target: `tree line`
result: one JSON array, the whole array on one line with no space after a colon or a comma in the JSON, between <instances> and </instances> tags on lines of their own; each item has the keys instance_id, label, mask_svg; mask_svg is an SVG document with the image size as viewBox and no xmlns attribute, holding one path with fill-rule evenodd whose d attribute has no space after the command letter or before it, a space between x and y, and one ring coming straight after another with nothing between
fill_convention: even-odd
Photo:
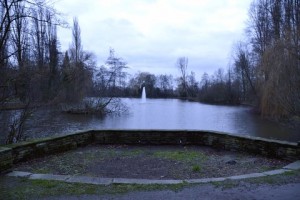
<instances>
[{"instance_id":1,"label":"tree line","mask_svg":"<svg viewBox=\"0 0 300 200\"><path fill-rule=\"evenodd\" d=\"M0 82L0 87L1 93L0 102L10 101L13 99L19 99L23 102L42 102L47 103L59 100L64 101L72 101L77 99L86 95L86 86L91 83L89 78L92 76L90 59L92 56L89 52L83 51L80 36L80 27L75 17L72 30L73 41L68 51L64 54L60 52L60 45L57 36L57 26L68 26L61 17L51 5L51 1L31 0L1 0L0 9L0 71L1 75Z\"/></svg>"},{"instance_id":2,"label":"tree line","mask_svg":"<svg viewBox=\"0 0 300 200\"><path fill-rule=\"evenodd\" d=\"M227 70L220 69L210 76L206 73L203 74L200 83L200 91L198 96L200 100L208 102L249 103L256 106L258 111L263 115L278 118L296 116L300 115L300 0L254 0L251 5L249 11L249 17L245 31L246 33L246 39L237 43L233 50L233 57L230 65Z\"/></svg>"},{"instance_id":3,"label":"tree line","mask_svg":"<svg viewBox=\"0 0 300 200\"><path fill-rule=\"evenodd\" d=\"M239 67L243 71L246 81L246 89L251 90L258 96L258 102L260 110L263 115L267 115L281 117L300 114L300 0L256 0L251 5L249 13L249 24L247 28L249 44L252 46L248 49L242 49L238 52L236 61L242 63L245 59L245 64Z\"/></svg>"},{"instance_id":4,"label":"tree line","mask_svg":"<svg viewBox=\"0 0 300 200\"><path fill-rule=\"evenodd\" d=\"M104 65L97 67L96 56L91 52L84 50L81 40L81 29L77 18L73 18L72 31L72 42L69 48L66 52L61 52L59 40L57 36L57 27L61 26L66 28L70 27L64 21L60 14L51 6L53 2L40 0L1 0L0 7L0 87L0 103L2 104L13 101L20 101L24 103L30 102L32 104L38 103L49 104L54 104L58 102L70 103L82 101L83 98L88 96L111 97L140 97L142 83L147 89L148 97L161 97L168 98L177 96L174 87L172 75L156 75L146 72L140 72L134 75L126 73L127 64L122 58L116 57L113 49L109 50L108 57Z\"/></svg>"},{"instance_id":5,"label":"tree line","mask_svg":"<svg viewBox=\"0 0 300 200\"><path fill-rule=\"evenodd\" d=\"M48 104L60 102L80 102L86 96L110 97L105 104L111 102L112 97L140 97L142 86L146 87L147 97L158 98L178 98L191 99L208 103L229 104L235 104L246 103L254 105L264 115L276 117L285 117L300 114L300 0L254 0L249 10L249 18L246 29L247 39L236 44L232 52L233 56L231 63L227 69L219 69L211 75L204 73L198 81L194 72L188 70L188 57L179 57L175 65L180 73L179 78L168 74L155 75L148 72L139 72L133 75L126 72L127 64L122 58L118 57L113 49L109 49L107 60L101 67L97 66L96 57L93 53L85 50L81 41L81 32L78 19L74 18L72 26L72 42L67 52L61 52L57 31L57 26L69 27L51 5L51 1L35 0L0 0L0 104L18 99L22 102L40 102Z\"/></svg>"}]
</instances>

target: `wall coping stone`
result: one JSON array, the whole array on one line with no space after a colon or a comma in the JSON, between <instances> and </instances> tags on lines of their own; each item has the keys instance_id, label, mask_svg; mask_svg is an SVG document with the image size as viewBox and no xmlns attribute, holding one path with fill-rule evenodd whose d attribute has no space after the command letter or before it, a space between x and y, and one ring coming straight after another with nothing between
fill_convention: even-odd
<instances>
[{"instance_id":1,"label":"wall coping stone","mask_svg":"<svg viewBox=\"0 0 300 200\"><path fill-rule=\"evenodd\" d=\"M0 146L0 154L2 152L11 151L11 148L2 146Z\"/></svg>"},{"instance_id":2,"label":"wall coping stone","mask_svg":"<svg viewBox=\"0 0 300 200\"><path fill-rule=\"evenodd\" d=\"M108 132L117 134L118 133L123 132L127 133L129 132L136 133L140 132L149 133L157 133L161 132L168 133L174 132L183 133L201 133L205 134L206 133L232 137L233 138L247 139L263 141L268 142L278 143L282 144L293 145L297 146L299 144L296 142L292 142L274 139L270 139L261 137L245 135L238 135L232 134L225 132L209 130L198 130L190 129L192 130L184 129L127 129L123 130L117 129L103 129L99 130L88 130L91 132L95 134L95 133L100 132ZM78 132L81 133L83 132Z\"/></svg>"},{"instance_id":3,"label":"wall coping stone","mask_svg":"<svg viewBox=\"0 0 300 200\"><path fill-rule=\"evenodd\" d=\"M23 141L19 143L10 144L2 146L0 146L0 150L2 148L16 148L20 146L28 146L41 143L52 141L58 140L62 139L76 136L81 135L92 134L92 130L87 130L85 131L79 131L69 134L65 135L61 135L57 136L49 137L34 139L26 141Z\"/></svg>"}]
</instances>

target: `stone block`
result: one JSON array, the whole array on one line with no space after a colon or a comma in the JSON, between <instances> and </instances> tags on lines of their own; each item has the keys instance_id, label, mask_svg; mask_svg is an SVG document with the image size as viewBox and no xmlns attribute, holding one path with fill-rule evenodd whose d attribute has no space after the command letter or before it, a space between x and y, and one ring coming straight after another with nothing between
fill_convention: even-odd
<instances>
[{"instance_id":1,"label":"stone block","mask_svg":"<svg viewBox=\"0 0 300 200\"><path fill-rule=\"evenodd\" d=\"M231 176L227 178L233 180L238 180L252 178L256 178L266 176L265 174L261 173L252 173L250 174L245 174L243 175Z\"/></svg>"},{"instance_id":2,"label":"stone block","mask_svg":"<svg viewBox=\"0 0 300 200\"><path fill-rule=\"evenodd\" d=\"M300 168L300 160L296 161L282 168L284 169L295 170L299 170Z\"/></svg>"},{"instance_id":3,"label":"stone block","mask_svg":"<svg viewBox=\"0 0 300 200\"><path fill-rule=\"evenodd\" d=\"M145 185L150 184L180 184L184 182L181 180L161 180L145 179L134 179L118 178L114 178L113 181L113 183L118 184L147 184Z\"/></svg>"},{"instance_id":4,"label":"stone block","mask_svg":"<svg viewBox=\"0 0 300 200\"><path fill-rule=\"evenodd\" d=\"M218 182L224 181L228 178L222 177L220 178L210 178L194 179L190 179L184 180L184 182L191 183L203 183Z\"/></svg>"},{"instance_id":5,"label":"stone block","mask_svg":"<svg viewBox=\"0 0 300 200\"><path fill-rule=\"evenodd\" d=\"M13 158L12 149L3 147L1 147L0 150L0 173L3 172L5 172L10 169L13 165Z\"/></svg>"},{"instance_id":6,"label":"stone block","mask_svg":"<svg viewBox=\"0 0 300 200\"><path fill-rule=\"evenodd\" d=\"M95 177L79 176L73 176L69 178L65 181L67 182L74 183L84 183L88 184L103 185L108 185L112 183L113 181L113 179L111 178L105 178Z\"/></svg>"},{"instance_id":7,"label":"stone block","mask_svg":"<svg viewBox=\"0 0 300 200\"><path fill-rule=\"evenodd\" d=\"M291 170L283 169L276 169L278 170L274 170L263 172L262 173L266 175L277 175L282 174L286 172L289 172Z\"/></svg>"},{"instance_id":8,"label":"stone block","mask_svg":"<svg viewBox=\"0 0 300 200\"><path fill-rule=\"evenodd\" d=\"M18 163L17 162L26 160L30 158L32 158L32 156L34 152L34 144L27 145L27 144L25 145L20 145L15 148L13 148L13 151L14 163Z\"/></svg>"},{"instance_id":9,"label":"stone block","mask_svg":"<svg viewBox=\"0 0 300 200\"><path fill-rule=\"evenodd\" d=\"M61 175L45 174L33 174L31 175L30 175L29 179L38 180L49 180L64 181L68 180L71 176L69 175Z\"/></svg>"},{"instance_id":10,"label":"stone block","mask_svg":"<svg viewBox=\"0 0 300 200\"><path fill-rule=\"evenodd\" d=\"M7 176L16 177L30 177L28 176L32 175L32 173L19 171L14 171L9 173L8 172Z\"/></svg>"},{"instance_id":11,"label":"stone block","mask_svg":"<svg viewBox=\"0 0 300 200\"><path fill-rule=\"evenodd\" d=\"M47 154L48 154L49 151L48 144L47 142L44 142L36 144L35 148L35 152L39 155L41 156Z\"/></svg>"}]
</instances>

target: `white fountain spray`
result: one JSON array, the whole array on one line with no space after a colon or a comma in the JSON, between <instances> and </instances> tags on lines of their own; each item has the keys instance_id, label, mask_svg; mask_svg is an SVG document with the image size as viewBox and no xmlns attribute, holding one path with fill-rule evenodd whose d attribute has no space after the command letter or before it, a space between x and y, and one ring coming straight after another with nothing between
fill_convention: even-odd
<instances>
[{"instance_id":1,"label":"white fountain spray","mask_svg":"<svg viewBox=\"0 0 300 200\"><path fill-rule=\"evenodd\" d=\"M141 101L142 103L146 103L146 91L144 86L143 85L142 94Z\"/></svg>"}]
</instances>

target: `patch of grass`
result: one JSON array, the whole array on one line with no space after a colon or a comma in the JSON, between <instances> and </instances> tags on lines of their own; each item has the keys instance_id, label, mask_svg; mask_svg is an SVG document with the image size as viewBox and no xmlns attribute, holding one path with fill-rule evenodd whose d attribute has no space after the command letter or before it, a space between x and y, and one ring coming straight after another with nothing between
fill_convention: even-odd
<instances>
[{"instance_id":1,"label":"patch of grass","mask_svg":"<svg viewBox=\"0 0 300 200\"><path fill-rule=\"evenodd\" d=\"M300 177L300 170L295 170L293 171L289 171L284 173L284 174L268 176L261 177L255 178L246 179L242 180L229 180L218 182L212 182L211 184L215 186L215 187L219 187L223 189L230 189L239 186L241 182L246 182L252 184L263 185L267 184L272 185L278 185L291 183L292 178L299 177Z\"/></svg>"},{"instance_id":2,"label":"patch of grass","mask_svg":"<svg viewBox=\"0 0 300 200\"><path fill-rule=\"evenodd\" d=\"M228 181L212 182L212 186L213 185L218 188L222 188L223 190L228 189L230 189L238 186L240 184L236 181L234 181L228 180Z\"/></svg>"},{"instance_id":3,"label":"patch of grass","mask_svg":"<svg viewBox=\"0 0 300 200\"><path fill-rule=\"evenodd\" d=\"M144 185L134 184L114 184L113 183L112 188L114 188L114 192L116 192L116 194L125 193L132 191L147 191L162 190L166 190L179 191L186 187L190 186L189 185L188 183L184 183L180 184L165 185L159 184Z\"/></svg>"},{"instance_id":4,"label":"patch of grass","mask_svg":"<svg viewBox=\"0 0 300 200\"><path fill-rule=\"evenodd\" d=\"M122 156L126 156L129 157L141 155L143 152L142 150L131 150L129 151L125 151L121 153Z\"/></svg>"},{"instance_id":5,"label":"patch of grass","mask_svg":"<svg viewBox=\"0 0 300 200\"><path fill-rule=\"evenodd\" d=\"M291 183L293 178L296 178L296 182L298 180L299 182L300 178L300 170L291 170L293 171L288 171L282 174L269 176L262 177L250 179L244 180L247 181L249 183L261 185L262 184L278 185L282 184Z\"/></svg>"},{"instance_id":6,"label":"patch of grass","mask_svg":"<svg viewBox=\"0 0 300 200\"><path fill-rule=\"evenodd\" d=\"M195 172L200 172L201 171L201 167L199 165L195 165L192 167L192 171Z\"/></svg>"},{"instance_id":7,"label":"patch of grass","mask_svg":"<svg viewBox=\"0 0 300 200\"><path fill-rule=\"evenodd\" d=\"M288 171L283 174L283 175L290 176L299 175L300 177L300 170L290 170L292 171Z\"/></svg>"},{"instance_id":8,"label":"patch of grass","mask_svg":"<svg viewBox=\"0 0 300 200\"><path fill-rule=\"evenodd\" d=\"M57 183L55 181L43 180L32 180L31 183L33 186L38 186L49 189L56 187Z\"/></svg>"},{"instance_id":9,"label":"patch of grass","mask_svg":"<svg viewBox=\"0 0 300 200\"><path fill-rule=\"evenodd\" d=\"M126 156L128 157L135 156L139 155L143 153L143 151L141 150L136 149L136 150L116 149L105 149L100 152L98 151L96 155L97 155L97 157L109 158L114 157Z\"/></svg>"},{"instance_id":10,"label":"patch of grass","mask_svg":"<svg viewBox=\"0 0 300 200\"><path fill-rule=\"evenodd\" d=\"M193 151L158 151L154 153L154 156L157 157L161 158L174 160L176 161L187 162L191 162L196 160L199 161L203 161L207 160L207 155L204 154L199 152Z\"/></svg>"},{"instance_id":11,"label":"patch of grass","mask_svg":"<svg viewBox=\"0 0 300 200\"><path fill-rule=\"evenodd\" d=\"M278 168L275 166L262 166L260 170L258 171L263 172L273 170Z\"/></svg>"},{"instance_id":12,"label":"patch of grass","mask_svg":"<svg viewBox=\"0 0 300 200\"><path fill-rule=\"evenodd\" d=\"M84 159L86 161L92 161L97 158L98 159L102 157L103 156L98 156L93 152L94 153L86 152L85 153L81 155Z\"/></svg>"},{"instance_id":13,"label":"patch of grass","mask_svg":"<svg viewBox=\"0 0 300 200\"><path fill-rule=\"evenodd\" d=\"M280 179L280 175L274 175L272 176L268 176L256 178L245 180L248 182L254 184L259 184L257 185L263 184L267 184L274 185L280 182L281 182Z\"/></svg>"},{"instance_id":14,"label":"patch of grass","mask_svg":"<svg viewBox=\"0 0 300 200\"><path fill-rule=\"evenodd\" d=\"M15 199L37 199L54 196L76 196L85 194L88 195L104 195L108 194L113 195L118 194L122 194L134 191L144 191L163 190L167 190L178 191L180 190L191 185L186 183L171 185L162 185L158 184L148 185L126 184L114 184L106 186L102 185L83 184L77 183L67 183L58 181L42 180L34 180L15 178L9 178L14 184L2 184L0 187L1 190L0 195L0 199L8 199L6 200Z\"/></svg>"},{"instance_id":15,"label":"patch of grass","mask_svg":"<svg viewBox=\"0 0 300 200\"><path fill-rule=\"evenodd\" d=\"M33 173L42 174L47 174L51 173L51 170L44 168L39 168L41 169L36 169L32 170Z\"/></svg>"}]
</instances>

